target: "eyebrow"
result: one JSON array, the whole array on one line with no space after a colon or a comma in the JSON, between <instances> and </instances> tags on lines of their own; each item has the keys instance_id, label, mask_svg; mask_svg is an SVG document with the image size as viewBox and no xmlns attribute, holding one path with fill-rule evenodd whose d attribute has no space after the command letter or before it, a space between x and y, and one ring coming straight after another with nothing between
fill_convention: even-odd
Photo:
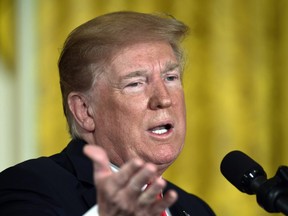
<instances>
[{"instance_id":1,"label":"eyebrow","mask_svg":"<svg viewBox=\"0 0 288 216\"><path fill-rule=\"evenodd\" d=\"M136 70L138 71L134 71L122 76L121 77L122 80L125 79L123 80L135 77L142 77L140 76L144 77L147 76L147 70ZM163 71L161 71L161 75L165 74L178 68L180 68L180 64L179 63L175 63L167 62L165 65L165 67Z\"/></svg>"},{"instance_id":2,"label":"eyebrow","mask_svg":"<svg viewBox=\"0 0 288 216\"><path fill-rule=\"evenodd\" d=\"M137 70L139 71L134 71L126 75L121 76L121 79L127 79L135 77L145 76L147 75L147 71L145 70Z\"/></svg>"},{"instance_id":3,"label":"eyebrow","mask_svg":"<svg viewBox=\"0 0 288 216\"><path fill-rule=\"evenodd\" d=\"M161 75L166 74L166 73L174 70L178 68L179 69L180 68L180 64L178 63L174 63L168 62L165 64L165 68L161 73ZM179 72L180 74L180 71Z\"/></svg>"}]
</instances>

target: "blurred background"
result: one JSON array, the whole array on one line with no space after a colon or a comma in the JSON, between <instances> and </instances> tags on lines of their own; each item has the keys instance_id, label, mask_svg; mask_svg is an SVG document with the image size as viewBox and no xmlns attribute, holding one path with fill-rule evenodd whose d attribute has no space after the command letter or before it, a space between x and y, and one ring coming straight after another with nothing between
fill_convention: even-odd
<instances>
[{"instance_id":1,"label":"blurred background","mask_svg":"<svg viewBox=\"0 0 288 216\"><path fill-rule=\"evenodd\" d=\"M221 175L219 168L222 158L229 152L235 149L243 151L262 165L270 178L274 175L279 165L288 165L288 12L288 0L80 0L0 0L0 170L19 162L30 158L53 154L64 148L70 139L62 110L57 65L59 54L64 41L71 30L88 20L104 13L122 10L130 10L142 12L162 12L170 14L190 26L192 32L183 44L187 55L187 63L184 79L187 107L187 120L188 124L186 144L183 152L174 165L166 172L165 177L186 190L205 199L215 211L217 215L226 216L265 216L270 215L257 205L255 197L240 193Z\"/></svg>"}]
</instances>

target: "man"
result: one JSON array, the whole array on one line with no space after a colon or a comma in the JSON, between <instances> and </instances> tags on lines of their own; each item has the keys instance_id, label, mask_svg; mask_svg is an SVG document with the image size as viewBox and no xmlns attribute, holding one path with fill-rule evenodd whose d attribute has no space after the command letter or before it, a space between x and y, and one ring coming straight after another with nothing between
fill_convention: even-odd
<instances>
[{"instance_id":1,"label":"man","mask_svg":"<svg viewBox=\"0 0 288 216\"><path fill-rule=\"evenodd\" d=\"M0 215L61 215L65 216L82 215L96 203L93 213L103 216L129 215L142 216L171 215L175 216L188 215L206 216L214 214L207 204L195 196L187 193L161 178L162 174L177 158L184 144L185 132L185 107L182 83L183 58L180 43L188 29L184 24L172 18L133 12L117 12L98 17L80 26L71 33L65 43L59 62L60 83L63 99L63 105L72 138L72 140L63 152L49 157L44 157L28 161L6 170L0 175Z\"/></svg>"}]
</instances>

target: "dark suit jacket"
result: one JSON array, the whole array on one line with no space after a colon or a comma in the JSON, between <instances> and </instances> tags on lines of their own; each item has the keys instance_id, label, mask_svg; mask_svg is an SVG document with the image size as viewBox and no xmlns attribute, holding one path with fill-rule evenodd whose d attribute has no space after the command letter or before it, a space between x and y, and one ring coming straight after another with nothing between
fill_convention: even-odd
<instances>
[{"instance_id":1,"label":"dark suit jacket","mask_svg":"<svg viewBox=\"0 0 288 216\"><path fill-rule=\"evenodd\" d=\"M66 148L61 153L48 157L43 157L26 161L15 166L7 169L0 174L0 215L3 216L57 216L81 216L91 207L96 203L96 191L93 184L92 169L92 164L90 160L82 154L82 149L86 142L79 140L72 140ZM176 190L179 196L178 200L170 209L173 216L189 215L192 216L210 216L214 214L205 202L193 195L187 193L171 183L168 182L167 189L172 189Z\"/></svg>"}]
</instances>

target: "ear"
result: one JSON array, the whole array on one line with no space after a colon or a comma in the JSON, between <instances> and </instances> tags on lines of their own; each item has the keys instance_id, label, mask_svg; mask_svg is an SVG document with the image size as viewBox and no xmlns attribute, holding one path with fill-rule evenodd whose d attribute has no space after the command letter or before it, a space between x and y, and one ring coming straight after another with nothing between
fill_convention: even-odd
<instances>
[{"instance_id":1,"label":"ear","mask_svg":"<svg viewBox=\"0 0 288 216\"><path fill-rule=\"evenodd\" d=\"M75 92L71 92L68 96L68 102L69 108L78 124L85 130L90 132L93 131L94 131L95 127L94 121L92 108L89 104L85 96L79 93Z\"/></svg>"}]
</instances>

